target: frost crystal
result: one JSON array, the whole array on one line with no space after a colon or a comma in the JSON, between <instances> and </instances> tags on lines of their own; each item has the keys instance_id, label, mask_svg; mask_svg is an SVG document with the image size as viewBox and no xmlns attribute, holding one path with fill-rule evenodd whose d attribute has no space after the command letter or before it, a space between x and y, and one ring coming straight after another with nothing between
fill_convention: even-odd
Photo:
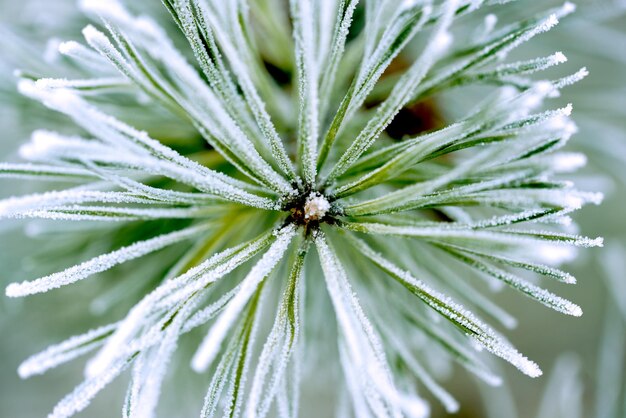
<instances>
[{"instance_id":1,"label":"frost crystal","mask_svg":"<svg viewBox=\"0 0 626 418\"><path fill-rule=\"evenodd\" d=\"M307 198L304 207L304 215L305 219L310 220L318 220L324 218L331 206L327 199L322 195L318 193L311 193Z\"/></svg>"}]
</instances>

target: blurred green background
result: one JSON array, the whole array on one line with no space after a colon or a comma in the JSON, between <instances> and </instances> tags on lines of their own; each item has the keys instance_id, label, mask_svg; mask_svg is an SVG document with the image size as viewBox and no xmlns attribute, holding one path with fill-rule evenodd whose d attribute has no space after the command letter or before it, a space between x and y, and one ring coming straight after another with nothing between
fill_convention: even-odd
<instances>
[{"instance_id":1,"label":"blurred green background","mask_svg":"<svg viewBox=\"0 0 626 418\"><path fill-rule=\"evenodd\" d=\"M453 370L444 385L462 402L458 418L626 418L626 251L626 42L626 0L578 1L579 10L551 32L530 42L520 53L526 56L545 55L562 50L570 60L558 71L573 72L582 66L588 67L591 75L582 82L565 90L561 101L574 103L574 119L581 129L570 143L570 149L583 150L589 156L589 165L575 177L582 189L605 192L607 198L601 207L587 207L576 215L582 234L605 236L605 248L580 251L578 258L567 267L578 279L578 285L558 288L558 293L580 305L585 313L582 318L565 317L511 292L500 292L497 300L520 320L519 327L506 334L519 349L542 366L545 375L533 381L500 362L493 363L506 377L507 383L499 388L486 388L458 370ZM91 301L107 288L95 280L61 290L20 300L0 299L0 417L30 418L46 416L59 399L81 381L83 362L76 361L23 382L16 373L19 363L31 354L74 334L110 322L90 309ZM18 96L15 90L13 70L18 67L50 75L58 74L53 51L57 40L78 39L86 20L77 13L73 0L24 0L19 2L0 0L0 155L6 160L15 160L17 149L33 129L63 127L65 120ZM60 254L50 251L58 244L64 244L58 236L35 234L37 226L21 222L2 222L0 226L0 288L10 282L33 278L64 267ZM173 373L184 377L176 380L178 397L167 400L164 416L191 416L184 411L198 411L206 381L186 370L188 353L182 353ZM80 417L105 418L119 416L126 383L122 378L103 392ZM330 395L333 387L319 382L310 386L312 394L303 405L304 417L331 417ZM496 9L498 13L525 16L557 2L521 1ZM35 191L35 185L0 178L0 197ZM121 277L127 271L150 274L150 264L139 262L117 271ZM439 106L452 116L458 103L441 96ZM148 0L149 7L165 17L158 1ZM433 417L444 417L443 411L433 402ZM57 245L66 251L71 247Z\"/></svg>"}]
</instances>

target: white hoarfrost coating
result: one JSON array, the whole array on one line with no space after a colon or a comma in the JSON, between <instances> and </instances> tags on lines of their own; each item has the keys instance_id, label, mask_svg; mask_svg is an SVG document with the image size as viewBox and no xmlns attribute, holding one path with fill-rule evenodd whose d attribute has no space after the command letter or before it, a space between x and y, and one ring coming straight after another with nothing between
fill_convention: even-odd
<instances>
[{"instance_id":1,"label":"white hoarfrost coating","mask_svg":"<svg viewBox=\"0 0 626 418\"><path fill-rule=\"evenodd\" d=\"M96 395L128 368L132 368L123 417L156 418L159 398L176 385L163 386L183 334L206 324L205 335L191 361L191 369L211 375L200 417L297 417L311 374L340 376L337 417L422 418L431 414L414 381L425 388L451 413L460 405L435 379L451 358L492 386L502 382L481 360L480 350L497 355L533 378L542 374L538 365L523 355L474 311L512 329L518 320L464 278L469 268L496 292L505 285L558 312L580 317L581 307L537 285L528 274L574 284L575 278L555 266L576 257L575 247L603 246L602 239L579 236L570 214L586 204L600 204L602 193L581 191L563 175L584 166L585 155L561 150L578 128L571 118L572 106L544 108L550 98L588 74L586 69L552 81L532 75L568 61L563 52L511 62L508 57L517 47L548 30L575 8L571 2L520 22L500 25L495 14L479 13L476 30L457 29L452 21L481 7L510 0L383 0L366 2L362 42L348 42L359 0L289 0L285 13L273 17L271 7L248 8L245 1L173 0L164 2L189 43L184 53L156 20L130 13L122 0L78 0L78 8L97 21L83 29L84 42L50 40L44 57L56 75L68 61L82 71L37 80L17 70L19 92L70 118L83 133L80 137L38 129L18 151L23 162L0 163L0 178L54 181L54 189L0 199L0 219L43 219L27 225L25 230L53 249L53 234L63 234L62 243L93 242L102 253L70 267L36 279L11 283L5 290L10 298L52 291L143 258L146 269L128 266L123 282L103 283L91 305L108 314L124 298L138 301L119 321L79 334L29 357L17 370L21 378L36 376L86 354L85 381L59 402L48 418L68 418L85 409ZM486 97L446 126L391 142L385 132L403 108L454 86L484 84ZM335 322L322 337L336 340L336 350L320 350L302 331L331 321ZM182 139L193 130L212 150L196 140L180 154L165 138ZM284 87L263 65L266 57L278 70L295 69ZM380 278L364 282L358 276L362 261L377 266ZM141 221L141 227L103 230L92 223ZM267 46L254 48L255 22L258 18ZM399 57L407 62L391 79L385 75ZM135 111L137 128L115 116ZM17 50L25 43L0 28ZM350 244L353 260L334 250ZM308 285L321 271L325 286ZM425 216L433 209L441 211L447 219ZM252 218L255 228L239 231ZM359 233L375 237L367 241L356 238ZM453 155L446 165L436 159Z\"/></svg>"},{"instance_id":2,"label":"white hoarfrost coating","mask_svg":"<svg viewBox=\"0 0 626 418\"><path fill-rule=\"evenodd\" d=\"M304 207L305 219L310 220L315 220L322 219L327 213L331 206L327 199L322 195L316 192L312 192L309 196L306 201Z\"/></svg>"}]
</instances>

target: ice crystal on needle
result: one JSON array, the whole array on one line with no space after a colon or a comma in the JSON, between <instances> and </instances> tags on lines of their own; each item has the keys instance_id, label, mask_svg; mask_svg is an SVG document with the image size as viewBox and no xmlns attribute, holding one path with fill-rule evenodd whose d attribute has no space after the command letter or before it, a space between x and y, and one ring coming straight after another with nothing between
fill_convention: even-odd
<instances>
[{"instance_id":1,"label":"ice crystal on needle","mask_svg":"<svg viewBox=\"0 0 626 418\"><path fill-rule=\"evenodd\" d=\"M0 200L0 218L70 222L105 224L124 235L124 246L99 236L107 252L45 277L9 284L5 294L16 298L49 291L105 273L119 265L161 251L162 274L147 294L119 293L140 299L122 319L73 337L25 360L18 372L24 379L89 353L84 382L58 403L49 417L68 417L86 408L95 395L129 367L131 376L122 416L145 418L156 416L167 368L183 335L201 326L206 334L190 360L190 370L206 375L207 393L199 416L296 417L302 412L299 399L308 396L307 383L313 372L334 380L340 416L391 418L428 416L430 407L418 390L422 386L451 413L460 405L443 387L425 358L434 355L455 361L490 385L500 381L481 361L480 348L508 362L530 377L542 375L539 366L522 354L481 316L491 317L509 329L517 323L474 279L486 281L493 290L505 285L558 312L580 317L582 308L528 279L528 273L571 284L576 280L553 264L573 255L571 247L602 246L602 240L572 234L570 213L589 203L599 204L602 195L578 190L562 176L586 164L585 155L560 151L576 131L571 104L558 110L543 107L563 89L586 75L585 69L556 80L538 80L535 74L568 61L563 53L506 63L509 52L552 28L575 8L571 4L501 26L496 16L506 6L491 0L271 0L162 0L179 32L167 31L151 17L132 14L119 0L80 0L77 6L94 21L82 31L85 42L58 42L58 50L69 69L67 78L20 77L19 92L68 117L77 126L75 135L39 130L18 151L23 161L0 164L0 177L54 181L59 189ZM388 132L400 113L421 106L448 123L429 129L407 128L403 138ZM442 92L466 95L468 85L486 92L462 117L447 116L436 100ZM337 340L335 350L322 360L316 353L320 335ZM478 31L471 20L478 8L489 12ZM181 257L162 251L169 246L186 250ZM189 51L178 50L184 39Z\"/></svg>"}]
</instances>

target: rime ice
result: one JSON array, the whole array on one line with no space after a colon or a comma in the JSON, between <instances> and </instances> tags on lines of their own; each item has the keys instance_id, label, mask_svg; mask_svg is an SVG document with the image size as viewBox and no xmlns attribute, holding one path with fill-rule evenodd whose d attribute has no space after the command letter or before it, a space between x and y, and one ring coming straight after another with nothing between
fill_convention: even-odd
<instances>
[{"instance_id":1,"label":"rime ice","mask_svg":"<svg viewBox=\"0 0 626 418\"><path fill-rule=\"evenodd\" d=\"M476 309L510 329L517 320L465 280L469 268L496 290L506 285L556 311L579 317L581 308L515 273L516 269L571 284L575 278L553 266L575 255L571 247L602 246L602 240L561 232L573 210L602 200L602 194L577 190L573 184L551 176L576 170L586 162L582 154L560 151L577 129L570 117L572 106L543 110L545 101L588 74L586 69L554 81L526 77L567 61L562 53L514 62L504 61L515 48L546 31L574 9L570 3L523 22L502 25L490 14L472 38L453 28L453 20L493 1L367 1L362 42L347 42L358 0L291 0L285 16L288 53L270 37L254 49L247 35L258 32L247 25L265 9L248 14L245 1L201 0L164 0L191 49L186 53L155 20L128 12L120 0L79 0L81 11L104 20L82 30L86 43L51 41L48 52L59 65L55 50L81 69L81 78L22 78L18 91L69 117L84 131L81 137L40 130L18 151L23 163L0 163L0 178L77 182L75 187L0 199L0 219L31 218L46 220L30 228L45 229L48 222L63 220L63 234L85 230L107 252L45 277L9 284L6 295L18 297L51 291L148 256L164 274L147 278L141 269L95 299L111 306L123 297L136 297L137 303L118 321L70 338L27 359L17 371L22 378L36 375L88 353L84 382L60 402L49 417L67 418L87 407L96 394L130 366L133 370L122 415L129 417L154 418L171 359L183 334L207 323L204 337L191 361L192 370L212 373L200 416L298 417L300 387L321 360L342 373L338 416L417 418L428 416L429 406L412 387L413 374L450 413L460 404L434 380L442 364L425 368L420 361L453 359L490 385L502 381L481 362L476 351L488 351L535 378L542 371L472 311ZM476 83L498 87L453 124L392 143L380 137L402 108L450 86ZM183 155L159 140L166 125L185 134L190 127L208 142L211 156L189 143ZM99 95L113 90L130 99L115 114L131 105L150 129L153 137L104 111L119 94L98 101ZM388 77L375 103L369 101L389 66L417 36L424 49L402 69L396 81ZM336 359L321 358L331 350L317 350L317 338L298 338L301 331L327 324L329 307L337 318L324 337L337 337ZM156 227L122 229L123 245L88 226L95 222L119 223L149 221ZM261 64L265 59L278 69L294 69L290 88L279 87ZM359 281L360 263L378 266L376 280ZM338 246L352 246L354 259L339 257ZM308 286L319 274L319 266L326 286ZM142 295L127 281L151 290ZM440 157L463 150L441 165ZM355 235L375 236L363 241Z\"/></svg>"},{"instance_id":2,"label":"rime ice","mask_svg":"<svg viewBox=\"0 0 626 418\"><path fill-rule=\"evenodd\" d=\"M305 203L304 208L304 218L308 221L313 221L322 219L326 214L330 208L330 204L326 198L322 195L315 192L310 194Z\"/></svg>"}]
</instances>

